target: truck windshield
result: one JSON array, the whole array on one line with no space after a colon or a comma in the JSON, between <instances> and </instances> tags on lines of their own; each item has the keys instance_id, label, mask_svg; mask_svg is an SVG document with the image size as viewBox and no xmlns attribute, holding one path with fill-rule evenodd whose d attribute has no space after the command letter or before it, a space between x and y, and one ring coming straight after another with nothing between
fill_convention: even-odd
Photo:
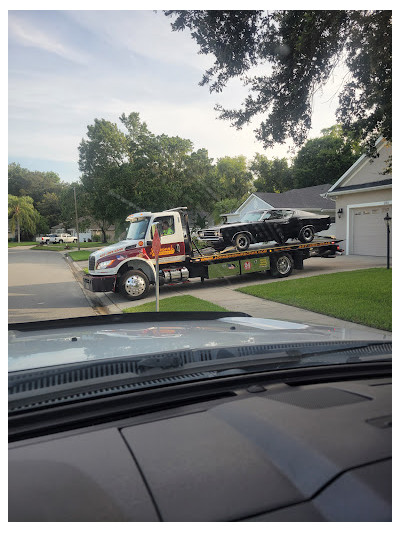
<instances>
[{"instance_id":1,"label":"truck windshield","mask_svg":"<svg viewBox=\"0 0 400 533\"><path fill-rule=\"evenodd\" d=\"M144 239L150 219L147 217L145 218L139 219L133 222L131 222L127 235L127 239L137 240Z\"/></svg>"}]
</instances>

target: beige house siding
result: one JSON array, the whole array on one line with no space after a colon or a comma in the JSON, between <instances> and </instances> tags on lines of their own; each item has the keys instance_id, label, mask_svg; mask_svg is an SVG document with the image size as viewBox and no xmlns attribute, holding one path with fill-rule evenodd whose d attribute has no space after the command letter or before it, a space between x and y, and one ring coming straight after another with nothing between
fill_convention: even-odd
<instances>
[{"instance_id":1,"label":"beige house siding","mask_svg":"<svg viewBox=\"0 0 400 533\"><path fill-rule=\"evenodd\" d=\"M390 145L381 138L377 145L379 157L372 160L365 156L361 157L335 184L328 192L328 196L336 200L336 238L342 240L342 247L348 255L358 255L387 256L387 225L384 219L387 213L392 218L392 174L382 174L388 167L392 151Z\"/></svg>"},{"instance_id":2,"label":"beige house siding","mask_svg":"<svg viewBox=\"0 0 400 533\"><path fill-rule=\"evenodd\" d=\"M365 157L358 167L353 172L349 174L348 178L341 182L340 187L359 185L372 182L381 181L387 179L389 176L383 173L388 166L392 151L391 147L385 143L382 143L378 150L379 157L372 159Z\"/></svg>"}]
</instances>

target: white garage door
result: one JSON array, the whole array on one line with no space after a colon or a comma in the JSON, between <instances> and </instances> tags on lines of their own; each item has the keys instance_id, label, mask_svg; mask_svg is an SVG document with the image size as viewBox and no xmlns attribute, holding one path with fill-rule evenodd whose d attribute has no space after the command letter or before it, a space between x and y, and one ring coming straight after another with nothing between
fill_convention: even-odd
<instances>
[{"instance_id":1,"label":"white garage door","mask_svg":"<svg viewBox=\"0 0 400 533\"><path fill-rule=\"evenodd\" d=\"M387 227L384 218L387 212L392 217L391 207L389 204L384 206L374 206L355 208L350 209L350 215L352 226L352 237L350 245L350 253L358 255L387 256ZM391 254L391 241L390 243L390 256ZM391 224L389 229L393 230Z\"/></svg>"}]
</instances>

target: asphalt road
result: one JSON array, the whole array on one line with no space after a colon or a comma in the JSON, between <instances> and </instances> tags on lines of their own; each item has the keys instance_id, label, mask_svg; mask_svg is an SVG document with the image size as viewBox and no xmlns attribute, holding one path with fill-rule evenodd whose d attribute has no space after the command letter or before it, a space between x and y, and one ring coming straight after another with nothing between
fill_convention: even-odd
<instances>
[{"instance_id":1,"label":"asphalt road","mask_svg":"<svg viewBox=\"0 0 400 533\"><path fill-rule=\"evenodd\" d=\"M9 323L87 316L92 316L97 314L90 305L64 257L58 253L43 251L36 251L24 248L10 248L8 255L8 279L9 303L8 315Z\"/></svg>"}]
</instances>

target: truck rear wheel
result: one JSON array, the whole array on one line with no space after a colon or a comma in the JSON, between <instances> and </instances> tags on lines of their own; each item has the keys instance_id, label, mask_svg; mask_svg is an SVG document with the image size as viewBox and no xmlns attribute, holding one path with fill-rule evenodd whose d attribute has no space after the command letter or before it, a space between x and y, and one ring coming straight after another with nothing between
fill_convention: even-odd
<instances>
[{"instance_id":1,"label":"truck rear wheel","mask_svg":"<svg viewBox=\"0 0 400 533\"><path fill-rule=\"evenodd\" d=\"M244 251L248 249L251 243L249 235L245 233L238 233L234 238L234 244L237 250L240 251Z\"/></svg>"},{"instance_id":2,"label":"truck rear wheel","mask_svg":"<svg viewBox=\"0 0 400 533\"><path fill-rule=\"evenodd\" d=\"M293 269L293 259L290 253L281 253L271 256L271 271L272 275L279 277L286 277L290 275Z\"/></svg>"},{"instance_id":3,"label":"truck rear wheel","mask_svg":"<svg viewBox=\"0 0 400 533\"><path fill-rule=\"evenodd\" d=\"M149 281L146 275L142 271L138 270L133 270L131 269L124 273L120 279L119 284L120 292L127 298L131 300L137 300L143 298L147 293L149 289Z\"/></svg>"}]
</instances>

